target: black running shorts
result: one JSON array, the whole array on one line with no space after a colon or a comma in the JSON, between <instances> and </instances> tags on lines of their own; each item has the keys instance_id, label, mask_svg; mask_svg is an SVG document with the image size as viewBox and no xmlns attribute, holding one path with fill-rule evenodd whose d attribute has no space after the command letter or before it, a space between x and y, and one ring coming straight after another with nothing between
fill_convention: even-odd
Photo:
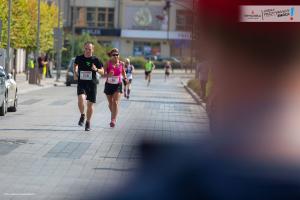
<instances>
[{"instance_id":1,"label":"black running shorts","mask_svg":"<svg viewBox=\"0 0 300 200\"><path fill-rule=\"evenodd\" d=\"M92 82L79 82L77 88L77 95L81 95L84 94L86 95L86 99L91 102L94 103L96 103L97 89L97 84L96 84Z\"/></svg>"},{"instance_id":2,"label":"black running shorts","mask_svg":"<svg viewBox=\"0 0 300 200\"><path fill-rule=\"evenodd\" d=\"M122 83L116 84L111 84L106 82L105 85L104 93L107 95L112 95L116 92L122 93Z\"/></svg>"},{"instance_id":3,"label":"black running shorts","mask_svg":"<svg viewBox=\"0 0 300 200\"><path fill-rule=\"evenodd\" d=\"M153 72L151 71L145 71L145 75L147 76L151 74Z\"/></svg>"}]
</instances>

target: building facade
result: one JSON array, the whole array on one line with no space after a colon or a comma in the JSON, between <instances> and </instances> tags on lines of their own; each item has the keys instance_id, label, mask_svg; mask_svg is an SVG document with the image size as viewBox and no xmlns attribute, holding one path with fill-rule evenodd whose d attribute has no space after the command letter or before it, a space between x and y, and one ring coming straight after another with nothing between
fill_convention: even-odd
<instances>
[{"instance_id":1,"label":"building facade","mask_svg":"<svg viewBox=\"0 0 300 200\"><path fill-rule=\"evenodd\" d=\"M107 46L111 46L120 47L120 41L121 31L118 20L119 6L119 2L115 0L69 0L68 5L69 3L68 9L63 10L69 14L65 16L65 21L64 28L66 32L72 33L72 31L76 34L80 34L87 33L97 38L97 41L103 45Z\"/></svg>"},{"instance_id":2,"label":"building facade","mask_svg":"<svg viewBox=\"0 0 300 200\"><path fill-rule=\"evenodd\" d=\"M63 17L64 31L77 34L88 33L97 38L98 42L103 45L117 47L123 56L150 56L148 55L182 57L190 55L191 37L191 28L192 12L189 12L189 8L188 1L179 0L171 2L169 8L165 0L67 0L61 1L61 9L63 12ZM59 0L54 0L58 3Z\"/></svg>"},{"instance_id":3,"label":"building facade","mask_svg":"<svg viewBox=\"0 0 300 200\"><path fill-rule=\"evenodd\" d=\"M189 55L190 43L191 36L190 27L186 27L188 23L187 19L191 12L186 12L186 11L190 5L183 5L183 7L175 3L175 1L172 1L169 8L165 0L125 0L121 2L121 16L123 16L121 22L121 53L127 56L133 55L134 56L147 56L151 55L160 56L166 56L183 57ZM188 1L179 1L183 3Z\"/></svg>"}]
</instances>

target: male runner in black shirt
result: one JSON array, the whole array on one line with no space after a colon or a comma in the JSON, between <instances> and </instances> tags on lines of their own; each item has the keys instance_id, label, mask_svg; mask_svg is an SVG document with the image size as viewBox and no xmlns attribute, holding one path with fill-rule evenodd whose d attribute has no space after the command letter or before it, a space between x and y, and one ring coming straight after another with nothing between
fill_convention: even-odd
<instances>
[{"instance_id":1,"label":"male runner in black shirt","mask_svg":"<svg viewBox=\"0 0 300 200\"><path fill-rule=\"evenodd\" d=\"M90 42L86 42L84 46L84 54L76 57L74 67L74 79L78 81L77 93L78 97L78 107L81 114L80 119L78 125L83 126L85 118L85 110L84 101L87 100L86 122L85 127L85 131L90 131L90 122L93 112L93 107L96 102L97 88L97 83L96 73L104 74L103 64L100 60L93 55L94 49L94 45Z\"/></svg>"}]
</instances>

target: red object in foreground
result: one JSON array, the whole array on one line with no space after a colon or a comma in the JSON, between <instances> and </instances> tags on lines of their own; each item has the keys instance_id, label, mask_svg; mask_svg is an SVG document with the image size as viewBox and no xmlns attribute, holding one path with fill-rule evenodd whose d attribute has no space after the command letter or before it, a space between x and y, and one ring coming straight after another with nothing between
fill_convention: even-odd
<instances>
[{"instance_id":1,"label":"red object in foreground","mask_svg":"<svg viewBox=\"0 0 300 200\"><path fill-rule=\"evenodd\" d=\"M156 16L157 19L162 21L164 18L163 16L157 15Z\"/></svg>"}]
</instances>

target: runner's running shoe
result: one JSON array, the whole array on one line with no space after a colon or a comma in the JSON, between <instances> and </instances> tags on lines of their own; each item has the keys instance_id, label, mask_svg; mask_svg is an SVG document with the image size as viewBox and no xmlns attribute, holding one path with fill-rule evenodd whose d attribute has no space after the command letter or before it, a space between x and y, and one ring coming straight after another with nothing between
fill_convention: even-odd
<instances>
[{"instance_id":1,"label":"runner's running shoe","mask_svg":"<svg viewBox=\"0 0 300 200\"><path fill-rule=\"evenodd\" d=\"M114 119L112 119L110 125L111 128L115 127L116 120Z\"/></svg>"},{"instance_id":2,"label":"runner's running shoe","mask_svg":"<svg viewBox=\"0 0 300 200\"><path fill-rule=\"evenodd\" d=\"M83 126L85 118L85 115L83 114L82 113L78 123L79 126Z\"/></svg>"},{"instance_id":3,"label":"runner's running shoe","mask_svg":"<svg viewBox=\"0 0 300 200\"><path fill-rule=\"evenodd\" d=\"M85 127L85 131L90 131L91 130L90 126L90 122L86 122Z\"/></svg>"}]
</instances>

